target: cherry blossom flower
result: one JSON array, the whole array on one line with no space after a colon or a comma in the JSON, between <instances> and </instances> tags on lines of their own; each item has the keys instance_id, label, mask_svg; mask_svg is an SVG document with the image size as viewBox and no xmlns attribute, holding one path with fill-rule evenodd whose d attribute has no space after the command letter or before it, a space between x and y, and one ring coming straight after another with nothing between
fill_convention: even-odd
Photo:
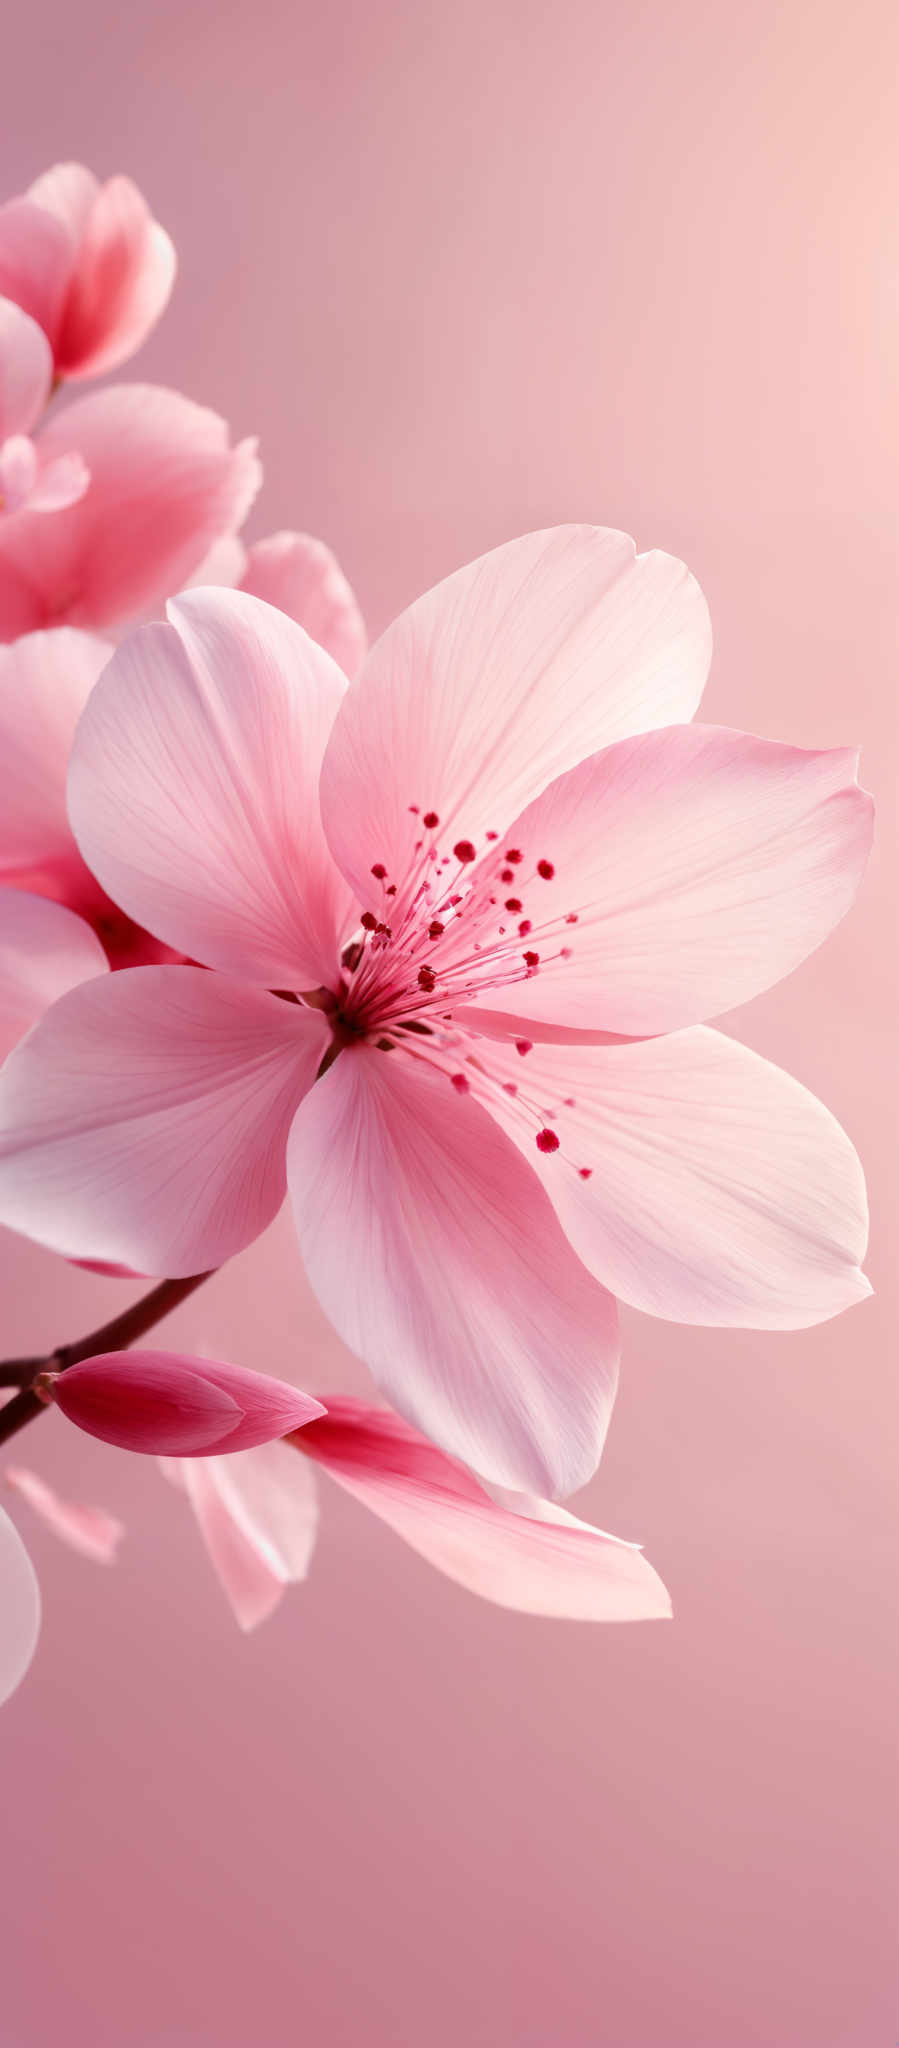
<instances>
[{"instance_id":1,"label":"cherry blossom flower","mask_svg":"<svg viewBox=\"0 0 899 2048\"><path fill-rule=\"evenodd\" d=\"M84 495L49 518L26 506L0 520L0 640L9 640L47 626L110 627L152 610L186 582L216 540L240 526L259 487L261 472L252 438L231 447L227 426L218 415L163 387L122 385L77 398L47 420L34 438L40 473L76 460L89 472L90 484Z\"/></svg>"},{"instance_id":2,"label":"cherry blossom flower","mask_svg":"<svg viewBox=\"0 0 899 2048\"><path fill-rule=\"evenodd\" d=\"M152 217L142 195L130 180L119 175L102 184L82 165L65 162L44 173L23 196L0 207L0 291L24 309L39 324L50 345L56 377L69 380L95 376L118 366L138 349L168 302L175 274L175 252L167 234Z\"/></svg>"},{"instance_id":3,"label":"cherry blossom flower","mask_svg":"<svg viewBox=\"0 0 899 2048\"><path fill-rule=\"evenodd\" d=\"M638 1547L610 1536L547 1501L516 1497L509 1505L491 1498L469 1473L395 1415L353 1398L327 1396L327 1413L284 1443L274 1443L233 1456L162 1460L167 1475L187 1493L211 1561L242 1630L252 1630L275 1609L287 1585L306 1578L316 1538L319 1506L310 1464L315 1464L383 1521L430 1564L463 1587L505 1607L532 1614L593 1621L654 1619L671 1615L665 1587Z\"/></svg>"},{"instance_id":4,"label":"cherry blossom flower","mask_svg":"<svg viewBox=\"0 0 899 2048\"><path fill-rule=\"evenodd\" d=\"M49 457L40 443L29 438L33 427L45 408L52 387L53 363L48 341L37 323L10 300L0 298L0 517L25 509L38 513L58 511L78 501L89 487L89 472L81 454L75 450Z\"/></svg>"},{"instance_id":5,"label":"cherry blossom flower","mask_svg":"<svg viewBox=\"0 0 899 2048\"><path fill-rule=\"evenodd\" d=\"M818 945L850 905L867 854L872 818L848 752L807 752L689 721L697 707L711 651L706 605L683 565L601 529L565 528L515 541L461 571L411 606L375 645L352 685L294 623L244 592L193 591L124 642L90 695L76 738L69 783L70 817L83 858L126 914L201 966L153 966L96 978L62 996L8 1061L0 1078L0 1217L62 1252L166 1274L192 1274L230 1257L270 1222L289 1183L306 1271L326 1312L405 1418L493 1484L544 1496L572 1492L595 1468L608 1422L617 1368L616 1296L655 1315L713 1325L807 1327L863 1298L866 1219L862 1170L841 1127L796 1081L703 1022L773 984Z\"/></svg>"}]
</instances>

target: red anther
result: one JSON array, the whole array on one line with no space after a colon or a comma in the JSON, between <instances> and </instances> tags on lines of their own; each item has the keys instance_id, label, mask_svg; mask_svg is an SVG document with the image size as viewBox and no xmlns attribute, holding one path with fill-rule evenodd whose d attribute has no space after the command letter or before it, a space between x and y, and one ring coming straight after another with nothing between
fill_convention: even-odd
<instances>
[{"instance_id":1,"label":"red anther","mask_svg":"<svg viewBox=\"0 0 899 2048\"><path fill-rule=\"evenodd\" d=\"M378 921L375 915L369 911L362 914L360 921L364 929L370 932L375 932L378 928Z\"/></svg>"},{"instance_id":2,"label":"red anther","mask_svg":"<svg viewBox=\"0 0 899 2048\"><path fill-rule=\"evenodd\" d=\"M530 968L536 968L539 964L540 955L534 951L526 951L523 956L526 965Z\"/></svg>"},{"instance_id":3,"label":"red anther","mask_svg":"<svg viewBox=\"0 0 899 2048\"><path fill-rule=\"evenodd\" d=\"M470 840L463 839L456 842L453 848L454 855L460 863L465 864L473 862L476 858L476 849Z\"/></svg>"},{"instance_id":4,"label":"red anther","mask_svg":"<svg viewBox=\"0 0 899 2048\"><path fill-rule=\"evenodd\" d=\"M435 977L431 969L423 965L419 970L417 978L419 987L426 992L432 992L435 986Z\"/></svg>"},{"instance_id":5,"label":"red anther","mask_svg":"<svg viewBox=\"0 0 899 2048\"><path fill-rule=\"evenodd\" d=\"M511 913L515 914L520 912L523 906L521 899L515 897L511 897L505 901L505 909Z\"/></svg>"},{"instance_id":6,"label":"red anther","mask_svg":"<svg viewBox=\"0 0 899 2048\"><path fill-rule=\"evenodd\" d=\"M516 864L520 863L523 857L521 850L517 849L507 849L504 856L505 860L511 864Z\"/></svg>"},{"instance_id":7,"label":"red anther","mask_svg":"<svg viewBox=\"0 0 899 2048\"><path fill-rule=\"evenodd\" d=\"M522 1057L533 1049L533 1042L525 1039L517 1039L515 1042L515 1049Z\"/></svg>"},{"instance_id":8,"label":"red anther","mask_svg":"<svg viewBox=\"0 0 899 2048\"><path fill-rule=\"evenodd\" d=\"M576 1106L576 1098L563 1098L563 1106L574 1109Z\"/></svg>"},{"instance_id":9,"label":"red anther","mask_svg":"<svg viewBox=\"0 0 899 2048\"><path fill-rule=\"evenodd\" d=\"M498 838L499 834L494 831L487 831L485 834L486 839L491 842L495 842Z\"/></svg>"},{"instance_id":10,"label":"red anther","mask_svg":"<svg viewBox=\"0 0 899 2048\"><path fill-rule=\"evenodd\" d=\"M428 928L428 937L435 940L441 936L445 928L442 922L438 919L434 919L430 924Z\"/></svg>"},{"instance_id":11,"label":"red anther","mask_svg":"<svg viewBox=\"0 0 899 2048\"><path fill-rule=\"evenodd\" d=\"M537 864L537 873L543 878L548 880L553 878L555 871L553 863L545 859L541 859Z\"/></svg>"},{"instance_id":12,"label":"red anther","mask_svg":"<svg viewBox=\"0 0 899 2048\"><path fill-rule=\"evenodd\" d=\"M559 957L564 960L570 959L572 956L572 949L569 947L561 947Z\"/></svg>"},{"instance_id":13,"label":"red anther","mask_svg":"<svg viewBox=\"0 0 899 2048\"><path fill-rule=\"evenodd\" d=\"M397 891L396 885L389 885L385 893L388 897L392 897L396 895Z\"/></svg>"},{"instance_id":14,"label":"red anther","mask_svg":"<svg viewBox=\"0 0 899 2048\"><path fill-rule=\"evenodd\" d=\"M570 913L566 915L565 922L569 924L576 924L578 921L578 914L574 913Z\"/></svg>"},{"instance_id":15,"label":"red anther","mask_svg":"<svg viewBox=\"0 0 899 2048\"><path fill-rule=\"evenodd\" d=\"M584 1168L580 1168L578 1171L580 1177L586 1180L592 1177L592 1169Z\"/></svg>"},{"instance_id":16,"label":"red anther","mask_svg":"<svg viewBox=\"0 0 899 2048\"><path fill-rule=\"evenodd\" d=\"M439 818L437 813L432 810L425 813L422 821L425 827L429 829L435 828L439 823Z\"/></svg>"},{"instance_id":17,"label":"red anther","mask_svg":"<svg viewBox=\"0 0 899 2048\"><path fill-rule=\"evenodd\" d=\"M545 1126L537 1135L536 1144L539 1151L546 1154L552 1153L559 1149L560 1142L556 1133Z\"/></svg>"},{"instance_id":18,"label":"red anther","mask_svg":"<svg viewBox=\"0 0 899 2048\"><path fill-rule=\"evenodd\" d=\"M513 869L507 867L501 870L500 879L505 884L509 884L515 879Z\"/></svg>"},{"instance_id":19,"label":"red anther","mask_svg":"<svg viewBox=\"0 0 899 2048\"><path fill-rule=\"evenodd\" d=\"M376 933L389 939L392 937L392 928L387 924L383 922L378 922L376 926Z\"/></svg>"},{"instance_id":20,"label":"red anther","mask_svg":"<svg viewBox=\"0 0 899 2048\"><path fill-rule=\"evenodd\" d=\"M532 928L532 924L531 920L525 919L520 922L518 927L519 937L526 937L530 932Z\"/></svg>"},{"instance_id":21,"label":"red anther","mask_svg":"<svg viewBox=\"0 0 899 2048\"><path fill-rule=\"evenodd\" d=\"M420 807L416 804L411 804L408 808L410 813L418 816Z\"/></svg>"},{"instance_id":22,"label":"red anther","mask_svg":"<svg viewBox=\"0 0 899 2048\"><path fill-rule=\"evenodd\" d=\"M461 1094L465 1094L469 1092L470 1086L469 1080L465 1074L460 1072L452 1075L451 1078L452 1085L457 1092Z\"/></svg>"},{"instance_id":23,"label":"red anther","mask_svg":"<svg viewBox=\"0 0 899 2048\"><path fill-rule=\"evenodd\" d=\"M503 1090L511 1096L517 1095L518 1089L516 1084L510 1081L502 1084Z\"/></svg>"},{"instance_id":24,"label":"red anther","mask_svg":"<svg viewBox=\"0 0 899 2048\"><path fill-rule=\"evenodd\" d=\"M458 906L463 900L461 894L451 894L448 900L450 905L454 907Z\"/></svg>"},{"instance_id":25,"label":"red anther","mask_svg":"<svg viewBox=\"0 0 899 2048\"><path fill-rule=\"evenodd\" d=\"M382 863L378 862L372 866L371 871L373 877L379 880L386 879L387 872L386 868Z\"/></svg>"}]
</instances>

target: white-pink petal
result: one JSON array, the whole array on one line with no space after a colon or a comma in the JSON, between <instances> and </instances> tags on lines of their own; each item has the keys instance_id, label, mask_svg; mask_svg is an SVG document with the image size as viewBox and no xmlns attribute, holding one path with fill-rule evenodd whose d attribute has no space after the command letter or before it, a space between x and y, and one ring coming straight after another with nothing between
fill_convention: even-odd
<instances>
[{"instance_id":1,"label":"white-pink petal","mask_svg":"<svg viewBox=\"0 0 899 2048\"><path fill-rule=\"evenodd\" d=\"M329 1038L320 1014L225 977L187 966L127 969L84 984L55 1004L0 1070L0 1220L69 1256L120 1264L147 1274L188 1275L217 1266L257 1236L276 1213L285 1192L285 1145L292 1116L305 1090L312 1085Z\"/></svg>"},{"instance_id":2,"label":"white-pink petal","mask_svg":"<svg viewBox=\"0 0 899 2048\"><path fill-rule=\"evenodd\" d=\"M326 1312L349 1347L364 1359L396 1408L447 1450L498 1483L550 1495L571 1492L592 1474L600 1455L614 1398L618 1350L616 1306L573 1254L535 1178L478 1103L454 1090L447 1076L403 1052L363 1048L343 1053L302 1104L291 1133L288 1162L290 1191L307 1275Z\"/></svg>"},{"instance_id":3,"label":"white-pink petal","mask_svg":"<svg viewBox=\"0 0 899 2048\"><path fill-rule=\"evenodd\" d=\"M32 1564L16 1529L4 1511L0 1508L0 1705L8 1699L22 1680L33 1656L39 1634L41 1613L39 1588Z\"/></svg>"},{"instance_id":4,"label":"white-pink petal","mask_svg":"<svg viewBox=\"0 0 899 2048\"><path fill-rule=\"evenodd\" d=\"M522 1100L491 1088L492 1111L539 1173L572 1246L592 1272L620 1298L652 1314L688 1323L780 1329L807 1327L837 1314L871 1292L861 1268L868 1234L863 1171L850 1141L830 1112L793 1078L721 1032L698 1027L653 1040L606 1048L535 1044L525 1062L491 1044L490 1071L514 1079L551 1122L560 1149L542 1154L534 1143L534 1120Z\"/></svg>"},{"instance_id":5,"label":"white-pink petal","mask_svg":"<svg viewBox=\"0 0 899 2048\"><path fill-rule=\"evenodd\" d=\"M108 971L108 962L96 934L79 916L58 903L11 888L0 888L0 1062L4 1059L35 1022L62 995L78 984Z\"/></svg>"},{"instance_id":6,"label":"white-pink petal","mask_svg":"<svg viewBox=\"0 0 899 2048\"><path fill-rule=\"evenodd\" d=\"M317 1488L309 1465L297 1460L292 1444L272 1443L228 1457L189 1460L167 1459L161 1461L167 1476L187 1493L210 1559L240 1627L247 1632L259 1625L277 1606L287 1585L305 1580L316 1541L318 1514Z\"/></svg>"},{"instance_id":7,"label":"white-pink petal","mask_svg":"<svg viewBox=\"0 0 899 2048\"><path fill-rule=\"evenodd\" d=\"M7 1467L4 1474L5 1482L19 1494L52 1532L72 1549L98 1563L112 1564L125 1531L124 1523L100 1507L68 1501L33 1471L19 1467Z\"/></svg>"},{"instance_id":8,"label":"white-pink petal","mask_svg":"<svg viewBox=\"0 0 899 2048\"><path fill-rule=\"evenodd\" d=\"M627 740L596 755L554 782L512 825L507 837L521 855L513 886L529 931L520 944L540 958L532 978L478 995L478 1004L568 1031L589 1028L638 1036L670 1031L731 1009L777 981L817 947L850 907L864 869L873 831L873 801L856 784L857 756L846 750L808 752L721 728L681 726ZM505 891L497 881L494 920L515 926L501 906ZM433 964L452 958L451 932Z\"/></svg>"},{"instance_id":9,"label":"white-pink petal","mask_svg":"<svg viewBox=\"0 0 899 2048\"><path fill-rule=\"evenodd\" d=\"M352 899L329 854L320 823L318 784L322 755L346 682L337 665L292 620L255 598L220 588L187 593L169 606L170 623L141 627L124 641L91 698L76 737L69 779L69 813L82 854L116 902L146 928L195 959L274 988L302 990L333 982Z\"/></svg>"},{"instance_id":10,"label":"white-pink petal","mask_svg":"<svg viewBox=\"0 0 899 2048\"><path fill-rule=\"evenodd\" d=\"M356 597L334 554L321 540L304 533L280 531L250 547L239 582L242 589L277 607L300 624L318 644L325 648L346 675L353 676L360 667L367 645L364 623Z\"/></svg>"},{"instance_id":11,"label":"white-pink petal","mask_svg":"<svg viewBox=\"0 0 899 2048\"><path fill-rule=\"evenodd\" d=\"M322 782L323 818L335 857L365 903L372 896L371 865L382 863L398 886L409 869L424 814L436 813L444 851L464 837L483 852L486 832L500 832L553 778L619 737L693 716L704 684L711 648L707 608L698 586L681 563L659 552L638 557L628 536L598 527L561 527L510 542L448 578L402 613L372 649L343 706L325 759Z\"/></svg>"},{"instance_id":12,"label":"white-pink petal","mask_svg":"<svg viewBox=\"0 0 899 2048\"><path fill-rule=\"evenodd\" d=\"M659 1577L637 1547L606 1534L546 1500L530 1500L509 1510L492 1499L468 1472L396 1416L354 1399L329 1397L328 1414L298 1435L293 1442L439 1570L474 1593L505 1607L532 1614L596 1621L661 1618L670 1614L670 1600Z\"/></svg>"}]
</instances>

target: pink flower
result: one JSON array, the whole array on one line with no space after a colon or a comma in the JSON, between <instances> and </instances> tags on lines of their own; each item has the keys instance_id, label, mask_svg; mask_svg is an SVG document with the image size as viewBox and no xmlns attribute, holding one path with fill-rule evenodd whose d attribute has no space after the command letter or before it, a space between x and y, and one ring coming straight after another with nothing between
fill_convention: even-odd
<instances>
[{"instance_id":1,"label":"pink flower","mask_svg":"<svg viewBox=\"0 0 899 2048\"><path fill-rule=\"evenodd\" d=\"M212 412L163 387L122 385L79 398L51 417L34 440L41 474L78 462L90 473L90 484L84 495L48 519L28 506L0 520L0 640L9 640L43 627L67 623L90 628L109 626L149 610L183 585L215 541L241 524L258 489L261 474L252 439L231 447L225 422Z\"/></svg>"},{"instance_id":2,"label":"pink flower","mask_svg":"<svg viewBox=\"0 0 899 2048\"><path fill-rule=\"evenodd\" d=\"M52 386L53 366L49 344L39 325L10 300L0 298L0 515L5 517L26 507L34 513L57 511L80 500L89 486L89 473L81 455L74 451L48 457L44 448L29 437L32 428L45 408Z\"/></svg>"},{"instance_id":3,"label":"pink flower","mask_svg":"<svg viewBox=\"0 0 899 2048\"><path fill-rule=\"evenodd\" d=\"M101 185L91 172L76 164L59 164L37 180L25 195L0 207L0 291L37 320L51 347L56 376L67 380L94 376L117 367L139 348L168 302L175 273L175 253L168 235L153 219L142 196L128 178L117 176Z\"/></svg>"},{"instance_id":4,"label":"pink flower","mask_svg":"<svg viewBox=\"0 0 899 2048\"><path fill-rule=\"evenodd\" d=\"M215 1360L148 1350L126 1351L93 1356L54 1376L48 1396L72 1423L99 1439L133 1452L191 1457L246 1449L287 1435L325 1412L321 1403L279 1379Z\"/></svg>"},{"instance_id":5,"label":"pink flower","mask_svg":"<svg viewBox=\"0 0 899 2048\"><path fill-rule=\"evenodd\" d=\"M528 1613L583 1620L634 1620L667 1617L671 1610L665 1587L638 1547L609 1536L545 1500L517 1499L509 1506L492 1499L466 1470L394 1415L354 1399L328 1396L327 1414L309 1424L286 1444L276 1443L229 1458L165 1459L164 1470L188 1495L210 1558L242 1629L252 1630L274 1610L287 1584L306 1578L316 1536L319 1505L311 1472L293 1454L297 1449L388 1525L432 1566L467 1589L505 1607Z\"/></svg>"},{"instance_id":6,"label":"pink flower","mask_svg":"<svg viewBox=\"0 0 899 2048\"><path fill-rule=\"evenodd\" d=\"M89 981L60 998L0 1076L0 1216L61 1251L166 1274L192 1274L231 1256L270 1222L289 1182L303 1257L324 1309L406 1418L493 1483L542 1495L572 1491L594 1470L609 1418L618 1359L615 1295L656 1315L714 1325L784 1328L813 1324L864 1297L865 1189L853 1147L828 1112L787 1075L701 1022L772 984L817 946L850 904L869 848L871 813L847 753L810 753L686 721L696 709L709 660L709 622L699 589L680 564L599 529L570 528L526 537L465 568L412 606L377 643L352 686L295 624L244 593L192 592L125 642L94 689L80 723L69 779L70 815L83 858L130 917L205 967L149 967Z\"/></svg>"}]
</instances>

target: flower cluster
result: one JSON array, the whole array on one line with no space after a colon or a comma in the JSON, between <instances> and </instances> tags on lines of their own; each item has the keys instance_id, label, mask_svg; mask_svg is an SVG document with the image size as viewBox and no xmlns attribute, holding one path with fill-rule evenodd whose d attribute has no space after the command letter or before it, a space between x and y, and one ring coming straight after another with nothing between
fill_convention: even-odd
<instances>
[{"instance_id":1,"label":"flower cluster","mask_svg":"<svg viewBox=\"0 0 899 2048\"><path fill-rule=\"evenodd\" d=\"M848 752L809 752L695 721L712 649L706 602L683 564L603 527L560 527L499 546L416 601L366 653L359 608L323 544L287 533L245 550L237 535L260 480L254 443L231 444L224 422L173 392L119 384L40 416L55 385L119 365L166 303L174 271L172 247L131 184L64 166L0 213L0 895L0 1220L72 1260L178 1281L218 1267L266 1228L289 1190L305 1270L328 1316L397 1412L342 1399L320 1402L231 1365L112 1347L36 1377L32 1394L113 1443L161 1454L187 1494L242 1626L253 1626L307 1566L316 1518L303 1451L447 1573L491 1598L533 1612L622 1619L667 1613L667 1594L638 1550L590 1528L553 1503L592 1476L608 1429L618 1366L617 1300L678 1322L776 1329L810 1326L864 1297L865 1187L850 1140L804 1087L707 1022L772 985L820 944L851 903L870 846L871 810ZM4 1526L9 1563L0 1684L16 1682L35 1627L28 1566ZM7 1477L79 1547L109 1557L118 1538L18 1469Z\"/></svg>"}]
</instances>

